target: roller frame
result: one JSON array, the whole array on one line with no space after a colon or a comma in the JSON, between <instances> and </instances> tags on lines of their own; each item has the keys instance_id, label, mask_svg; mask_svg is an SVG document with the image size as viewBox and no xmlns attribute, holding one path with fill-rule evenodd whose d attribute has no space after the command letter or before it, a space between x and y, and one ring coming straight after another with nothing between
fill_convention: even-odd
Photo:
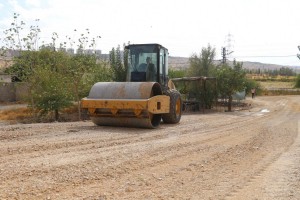
<instances>
[{"instance_id":1,"label":"roller frame","mask_svg":"<svg viewBox=\"0 0 300 200\"><path fill-rule=\"evenodd\" d=\"M81 102L81 107L87 109L92 116L97 116L102 113L95 113L96 109L109 109L112 115L117 117L119 111L122 110L129 110L133 112L136 117L139 117L143 111L147 111L152 114L160 114L169 113L170 111L170 97L165 95L159 95L146 99L99 99L83 98Z\"/></svg>"}]
</instances>

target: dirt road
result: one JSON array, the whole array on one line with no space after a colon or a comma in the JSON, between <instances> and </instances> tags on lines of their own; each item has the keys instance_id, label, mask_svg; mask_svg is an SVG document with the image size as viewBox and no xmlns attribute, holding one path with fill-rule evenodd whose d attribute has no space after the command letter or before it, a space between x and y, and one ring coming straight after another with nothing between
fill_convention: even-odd
<instances>
[{"instance_id":1,"label":"dirt road","mask_svg":"<svg viewBox=\"0 0 300 200\"><path fill-rule=\"evenodd\" d=\"M91 122L13 125L0 126L0 199L156 199L296 199L300 199L300 96L286 96L282 97L259 97L253 100L251 109L232 113L184 114L179 125L169 125L163 124L156 130L143 129L110 127L96 127Z\"/></svg>"}]
</instances>

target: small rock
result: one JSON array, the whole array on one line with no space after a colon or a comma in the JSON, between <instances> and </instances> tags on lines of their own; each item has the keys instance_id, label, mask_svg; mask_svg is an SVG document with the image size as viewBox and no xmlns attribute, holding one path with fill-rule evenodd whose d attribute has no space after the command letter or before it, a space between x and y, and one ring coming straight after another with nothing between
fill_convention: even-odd
<instances>
[{"instance_id":1,"label":"small rock","mask_svg":"<svg viewBox=\"0 0 300 200\"><path fill-rule=\"evenodd\" d=\"M134 191L133 188L129 187L128 186L125 190L125 192L133 192Z\"/></svg>"}]
</instances>

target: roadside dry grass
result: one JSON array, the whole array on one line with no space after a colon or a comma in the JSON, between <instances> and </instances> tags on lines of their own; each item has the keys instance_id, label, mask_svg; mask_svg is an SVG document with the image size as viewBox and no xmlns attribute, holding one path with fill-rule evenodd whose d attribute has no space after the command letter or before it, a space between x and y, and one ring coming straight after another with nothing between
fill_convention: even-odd
<instances>
[{"instance_id":1,"label":"roadside dry grass","mask_svg":"<svg viewBox=\"0 0 300 200\"><path fill-rule=\"evenodd\" d=\"M53 113L42 114L40 110L36 110L26 107L22 108L18 107L14 108L12 108L0 110L0 121L6 121L10 123L10 124L21 123L28 123L47 122L51 122L55 121ZM73 107L67 108L61 111L60 113L60 117L59 121L65 122L66 121L78 121L77 107L75 106Z\"/></svg>"},{"instance_id":2,"label":"roadside dry grass","mask_svg":"<svg viewBox=\"0 0 300 200\"><path fill-rule=\"evenodd\" d=\"M32 116L32 109L26 108L14 108L16 109L12 109L4 110L0 111L0 120L10 121L14 121L23 120Z\"/></svg>"},{"instance_id":3,"label":"roadside dry grass","mask_svg":"<svg viewBox=\"0 0 300 200\"><path fill-rule=\"evenodd\" d=\"M262 86L263 89L282 89L280 88L292 89L294 86L294 82L285 82L277 81L279 82L275 81L262 81L258 83Z\"/></svg>"}]
</instances>

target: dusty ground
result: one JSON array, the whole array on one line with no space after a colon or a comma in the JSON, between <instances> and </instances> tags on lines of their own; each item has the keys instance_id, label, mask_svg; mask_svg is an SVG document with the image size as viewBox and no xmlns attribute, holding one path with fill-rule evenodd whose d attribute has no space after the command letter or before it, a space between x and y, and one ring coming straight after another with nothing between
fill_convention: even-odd
<instances>
[{"instance_id":1,"label":"dusty ground","mask_svg":"<svg viewBox=\"0 0 300 200\"><path fill-rule=\"evenodd\" d=\"M253 100L251 109L232 113L184 114L179 125L168 125L162 124L159 129L151 130L145 129L107 127L96 127L90 122L17 125L0 125L0 199L179 199L300 199L300 96L286 96L282 97L259 97Z\"/></svg>"}]
</instances>

